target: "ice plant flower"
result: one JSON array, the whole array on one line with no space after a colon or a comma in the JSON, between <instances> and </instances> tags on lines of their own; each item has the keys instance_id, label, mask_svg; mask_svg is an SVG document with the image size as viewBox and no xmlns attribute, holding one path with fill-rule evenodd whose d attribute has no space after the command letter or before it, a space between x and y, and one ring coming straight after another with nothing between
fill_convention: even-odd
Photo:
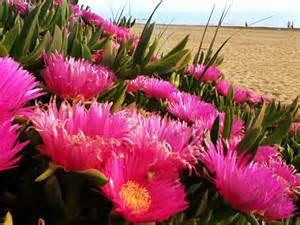
<instances>
[{"instance_id":1,"label":"ice plant flower","mask_svg":"<svg viewBox=\"0 0 300 225\"><path fill-rule=\"evenodd\" d=\"M258 104L262 102L263 100L261 96L256 95L254 91L252 89L248 89L247 92L249 102L253 104Z\"/></svg>"},{"instance_id":2,"label":"ice plant flower","mask_svg":"<svg viewBox=\"0 0 300 225\"><path fill-rule=\"evenodd\" d=\"M187 72L194 75L195 79L199 80L198 79L202 76L202 78L201 78L203 82L208 83L216 80L221 76L221 72L217 67L211 66L208 68L203 76L202 75L206 67L206 65L190 65L187 70Z\"/></svg>"},{"instance_id":3,"label":"ice plant flower","mask_svg":"<svg viewBox=\"0 0 300 225\"><path fill-rule=\"evenodd\" d=\"M125 113L120 111L113 114L110 113L112 104L101 104L94 102L87 110L83 104L79 103L72 106L63 102L58 110L55 102L51 102L46 110L38 107L36 112L32 117L33 126L39 133L43 141L43 145L39 147L40 152L46 155L52 160L54 164L62 166L66 169L72 171L77 171L89 169L100 169L104 162L115 154L114 147L121 145L121 142L127 138L131 125L127 122Z\"/></svg>"},{"instance_id":4,"label":"ice plant flower","mask_svg":"<svg viewBox=\"0 0 300 225\"><path fill-rule=\"evenodd\" d=\"M76 99L82 99L87 100L92 98L101 93L108 88L112 86L115 75L111 71L104 67L99 65L95 65L91 64L84 60L76 60L71 57L67 59L64 59L63 55L55 53L49 56L45 56L45 60L46 66L42 73L44 79L46 84L50 91L61 97L65 98Z\"/></svg>"},{"instance_id":5,"label":"ice plant flower","mask_svg":"<svg viewBox=\"0 0 300 225\"><path fill-rule=\"evenodd\" d=\"M168 99L168 111L173 115L185 121L193 123L194 122L198 120L207 121L208 125L212 125L214 121L218 114L218 112L215 106L211 104L201 101L199 97L191 95L187 93L181 92L177 91L179 92L173 92Z\"/></svg>"},{"instance_id":6,"label":"ice plant flower","mask_svg":"<svg viewBox=\"0 0 300 225\"><path fill-rule=\"evenodd\" d=\"M204 151L200 158L206 167L209 173L215 174L211 178L215 184L218 190L224 198L226 200L235 208L243 212L256 214L267 221L276 220L287 218L293 214L295 207L293 200L286 188L285 183L282 179L278 179L273 173L272 169L255 162L248 162L247 157L242 156L238 157L236 150L230 148L224 151L223 146L220 141L216 148L212 143L207 143L207 151Z\"/></svg>"},{"instance_id":7,"label":"ice plant flower","mask_svg":"<svg viewBox=\"0 0 300 225\"><path fill-rule=\"evenodd\" d=\"M136 124L130 135L130 141L132 144L140 146L142 148L147 148L147 146L157 143L159 143L161 149L158 151L164 151L177 165L178 170L187 168L191 170L198 161L199 151L200 145L198 139L194 137L193 133L193 129L188 126L185 122L181 122L177 120L172 120L167 117L161 117L160 115L154 114L145 115L139 114L131 115L131 119L135 121L134 124Z\"/></svg>"},{"instance_id":8,"label":"ice plant flower","mask_svg":"<svg viewBox=\"0 0 300 225\"><path fill-rule=\"evenodd\" d=\"M77 5L69 4L69 8L75 16L80 16L81 15L81 11L79 7Z\"/></svg>"},{"instance_id":9,"label":"ice plant flower","mask_svg":"<svg viewBox=\"0 0 300 225\"><path fill-rule=\"evenodd\" d=\"M232 127L230 137L228 141L228 145L231 147L236 147L242 139L244 136L244 122L240 119L239 119L235 116L234 115L232 123ZM195 133L199 140L204 137L206 137L208 133L212 130L213 123L210 120L209 122L204 120L197 120L193 126ZM219 130L221 135L223 135L224 131L225 119L225 112L224 114L223 112L218 114L219 118Z\"/></svg>"},{"instance_id":10,"label":"ice plant flower","mask_svg":"<svg viewBox=\"0 0 300 225\"><path fill-rule=\"evenodd\" d=\"M36 82L34 76L30 74L25 70L21 68L19 64L9 57L0 58L0 101L0 123L2 120L9 119L16 115L28 115L30 112L30 108L24 107L27 102L36 98L42 95L41 88L38 88L39 84L40 83Z\"/></svg>"},{"instance_id":11,"label":"ice plant flower","mask_svg":"<svg viewBox=\"0 0 300 225\"><path fill-rule=\"evenodd\" d=\"M300 133L300 123L298 122L294 122L296 123L292 123L290 130L290 133L295 134Z\"/></svg>"},{"instance_id":12,"label":"ice plant flower","mask_svg":"<svg viewBox=\"0 0 300 225\"><path fill-rule=\"evenodd\" d=\"M114 24L110 21L103 18L95 13L88 10L81 10L81 15L84 19L84 20L94 24L102 27L104 33L109 34L107 35L112 35L116 37L118 42L121 43L123 38L128 41L131 38L133 38L133 36L128 29L123 27L119 27L119 26Z\"/></svg>"},{"instance_id":13,"label":"ice plant flower","mask_svg":"<svg viewBox=\"0 0 300 225\"><path fill-rule=\"evenodd\" d=\"M21 143L17 142L18 136L18 131L20 127L21 126L15 125L11 125L11 124L10 120L5 120L7 121L0 122L0 171L2 171L15 167L17 162L19 161L21 157L16 155L23 149L23 147L29 142L25 142Z\"/></svg>"},{"instance_id":14,"label":"ice plant flower","mask_svg":"<svg viewBox=\"0 0 300 225\"><path fill-rule=\"evenodd\" d=\"M218 93L225 97L227 97L229 95L230 87L231 86L229 81L223 80L218 80L216 83L216 89Z\"/></svg>"},{"instance_id":15,"label":"ice plant flower","mask_svg":"<svg viewBox=\"0 0 300 225\"><path fill-rule=\"evenodd\" d=\"M54 0L54 2L57 6L58 5L62 4L63 0Z\"/></svg>"},{"instance_id":16,"label":"ice plant flower","mask_svg":"<svg viewBox=\"0 0 300 225\"><path fill-rule=\"evenodd\" d=\"M153 150L152 148L142 149L144 148L137 148L130 151L126 151L123 157L116 157L105 164L104 173L108 179L108 184L101 188L106 197L113 202L115 212L122 215L125 219L134 223L157 222L165 220L173 215L182 211L187 208L188 204L185 200L185 196L184 187L179 183L178 178L176 179L172 176L168 176L168 173L172 173L173 169L173 166L162 151ZM156 171L156 167L164 168L158 174Z\"/></svg>"},{"instance_id":17,"label":"ice plant flower","mask_svg":"<svg viewBox=\"0 0 300 225\"><path fill-rule=\"evenodd\" d=\"M296 189L300 187L300 175L296 170L293 165L287 165L285 161L283 159L277 147L267 146L260 146L257 151L257 154L255 158L255 162L257 162L271 169L276 177L279 179L283 180L287 188L291 193Z\"/></svg>"},{"instance_id":18,"label":"ice plant flower","mask_svg":"<svg viewBox=\"0 0 300 225\"><path fill-rule=\"evenodd\" d=\"M142 91L147 95L151 97L158 98L168 98L173 92L177 91L176 87L172 84L170 82L154 78L147 77L142 75L141 75L136 78L136 79L127 81L129 91L134 92L138 90Z\"/></svg>"},{"instance_id":19,"label":"ice plant flower","mask_svg":"<svg viewBox=\"0 0 300 225\"><path fill-rule=\"evenodd\" d=\"M11 6L15 5L16 9L20 12L18 13L25 15L27 13L28 9L28 3L24 0L10 0L8 1L10 6ZM0 3L2 2L1 0Z\"/></svg>"},{"instance_id":20,"label":"ice plant flower","mask_svg":"<svg viewBox=\"0 0 300 225\"><path fill-rule=\"evenodd\" d=\"M233 99L235 103L242 103L247 101L248 100L248 96L247 91L244 90L238 87L237 86L234 90L234 97Z\"/></svg>"}]
</instances>

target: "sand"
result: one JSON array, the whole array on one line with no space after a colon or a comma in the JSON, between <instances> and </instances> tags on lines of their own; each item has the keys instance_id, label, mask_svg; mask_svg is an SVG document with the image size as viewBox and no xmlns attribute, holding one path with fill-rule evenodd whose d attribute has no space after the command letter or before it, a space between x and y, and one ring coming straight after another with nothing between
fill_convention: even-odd
<instances>
[{"instance_id":1,"label":"sand","mask_svg":"<svg viewBox=\"0 0 300 225\"><path fill-rule=\"evenodd\" d=\"M300 30L248 28L230 28L222 27L217 37L216 48L230 35L235 34L222 51L225 58L224 62L220 67L226 79L230 80L236 85L246 88L251 88L261 95L267 95L271 97L287 103L291 101L300 94ZM199 26L169 26L161 41L161 51L168 51L180 41L185 35L190 34L190 40L187 47L196 52L201 39L204 28ZM208 47L215 28L210 27L205 40L204 47ZM156 25L155 35L157 35L166 28L162 25ZM136 25L133 30L137 35L142 31L142 25Z\"/></svg>"}]
</instances>

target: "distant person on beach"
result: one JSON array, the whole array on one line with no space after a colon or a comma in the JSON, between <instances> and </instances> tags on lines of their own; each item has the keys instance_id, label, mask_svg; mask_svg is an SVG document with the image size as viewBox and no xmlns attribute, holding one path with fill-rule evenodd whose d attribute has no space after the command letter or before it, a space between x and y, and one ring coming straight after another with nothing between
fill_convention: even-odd
<instances>
[{"instance_id":1,"label":"distant person on beach","mask_svg":"<svg viewBox=\"0 0 300 225\"><path fill-rule=\"evenodd\" d=\"M290 27L292 29L294 29L294 22L292 20Z\"/></svg>"},{"instance_id":2,"label":"distant person on beach","mask_svg":"<svg viewBox=\"0 0 300 225\"><path fill-rule=\"evenodd\" d=\"M290 29L291 25L291 23L292 22L288 21L287 26L288 29Z\"/></svg>"},{"instance_id":3,"label":"distant person on beach","mask_svg":"<svg viewBox=\"0 0 300 225\"><path fill-rule=\"evenodd\" d=\"M248 28L248 24L246 20L245 25L245 27Z\"/></svg>"}]
</instances>

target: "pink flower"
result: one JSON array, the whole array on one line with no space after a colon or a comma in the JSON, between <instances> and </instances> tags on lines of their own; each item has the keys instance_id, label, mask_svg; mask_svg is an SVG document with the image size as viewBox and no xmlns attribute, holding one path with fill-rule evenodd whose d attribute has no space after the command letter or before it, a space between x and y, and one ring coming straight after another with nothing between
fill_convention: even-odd
<instances>
[{"instance_id":1,"label":"pink flower","mask_svg":"<svg viewBox=\"0 0 300 225\"><path fill-rule=\"evenodd\" d=\"M253 104L258 104L262 102L263 100L261 96L256 95L254 91L252 89L248 89L247 91L248 97L249 102Z\"/></svg>"},{"instance_id":2,"label":"pink flower","mask_svg":"<svg viewBox=\"0 0 300 225\"><path fill-rule=\"evenodd\" d=\"M21 156L17 156L17 155L28 142L25 142L21 143L17 142L18 138L18 129L21 127L17 125L11 125L11 121L7 120L8 121L0 122L0 171L2 171L15 167L17 162L20 160Z\"/></svg>"},{"instance_id":3,"label":"pink flower","mask_svg":"<svg viewBox=\"0 0 300 225\"><path fill-rule=\"evenodd\" d=\"M214 105L207 103L204 102L199 99L199 97L191 95L187 93L181 92L178 91L171 94L169 98L168 107L168 111L173 115L179 118L188 122L194 122L198 120L206 121L209 125L212 124L217 116L218 112Z\"/></svg>"},{"instance_id":4,"label":"pink flower","mask_svg":"<svg viewBox=\"0 0 300 225\"><path fill-rule=\"evenodd\" d=\"M248 96L247 91L244 90L238 87L237 86L234 90L234 97L233 99L235 103L242 103L247 101L248 100Z\"/></svg>"},{"instance_id":5,"label":"pink flower","mask_svg":"<svg viewBox=\"0 0 300 225\"><path fill-rule=\"evenodd\" d=\"M84 20L89 22L92 23L97 23L95 22L102 19L103 21L103 18L95 13L92 12L88 10L81 10L80 16L81 15L84 19ZM78 11L76 10L75 10L76 12Z\"/></svg>"},{"instance_id":6,"label":"pink flower","mask_svg":"<svg viewBox=\"0 0 300 225\"><path fill-rule=\"evenodd\" d=\"M216 80L221 76L221 72L217 67L211 66L210 66L202 77L202 81L206 83L208 83ZM197 65L190 65L187 70L188 73L193 74L194 74L195 79L197 79L198 80L203 73L206 67L206 65L199 65L199 64Z\"/></svg>"},{"instance_id":7,"label":"pink flower","mask_svg":"<svg viewBox=\"0 0 300 225\"><path fill-rule=\"evenodd\" d=\"M261 163L262 164L267 162L272 158L277 158L279 157L279 153L278 148L270 146L259 146L257 153L255 157L255 162Z\"/></svg>"},{"instance_id":8,"label":"pink flower","mask_svg":"<svg viewBox=\"0 0 300 225\"><path fill-rule=\"evenodd\" d=\"M156 222L166 220L171 216L182 211L187 208L188 204L185 200L185 196L184 187L179 183L178 178L176 179L172 176L168 176L169 173L173 174L173 169L172 165L168 160L164 152L149 148L146 149L138 148L131 151L126 151L123 158L119 158L115 157L106 164L104 169L104 173L109 180L107 185L105 185L102 189L107 198L113 202L115 212L119 213L127 220L135 223L150 222ZM164 169L157 172L156 167Z\"/></svg>"},{"instance_id":9,"label":"pink flower","mask_svg":"<svg viewBox=\"0 0 300 225\"><path fill-rule=\"evenodd\" d=\"M178 166L178 170L185 168L192 169L198 161L199 151L200 144L199 144L197 139L193 137L193 130L186 123L178 121L172 120L167 117L162 118L160 115L155 114L145 115L137 114L133 114L130 118L134 120L135 127L130 135L130 141L132 144L140 146L142 148L147 148L147 146L155 144L159 144L161 149L160 151L164 151Z\"/></svg>"},{"instance_id":10,"label":"pink flower","mask_svg":"<svg viewBox=\"0 0 300 225\"><path fill-rule=\"evenodd\" d=\"M240 142L244 136L244 122L240 119L238 119L235 115L233 118L231 134L229 140L227 141L229 146L232 147L236 147ZM212 121L201 120L197 120L193 126L196 136L198 139L205 138L207 135L212 129L213 123L216 121L210 122ZM222 136L224 132L225 118L225 113L219 113L219 131L221 135Z\"/></svg>"},{"instance_id":11,"label":"pink flower","mask_svg":"<svg viewBox=\"0 0 300 225\"><path fill-rule=\"evenodd\" d=\"M130 31L126 28L117 26L110 21L103 18L95 13L92 12L88 10L82 10L81 12L81 16L87 21L94 24L102 27L104 33L109 34L107 35L112 35L116 37L118 42L121 43L123 38L127 41L132 38L134 37L134 35L130 33Z\"/></svg>"},{"instance_id":12,"label":"pink flower","mask_svg":"<svg viewBox=\"0 0 300 225\"><path fill-rule=\"evenodd\" d=\"M42 95L40 87L38 88L39 84L40 83L36 82L34 76L30 74L25 70L22 69L19 64L12 59L7 57L3 58L0 58L0 106L0 123L2 120L9 119L17 115L29 115L31 107L23 108L25 104L29 101L38 97Z\"/></svg>"},{"instance_id":13,"label":"pink flower","mask_svg":"<svg viewBox=\"0 0 300 225\"><path fill-rule=\"evenodd\" d=\"M260 216L267 221L287 218L293 214L295 207L293 199L289 194L282 180L273 175L272 169L253 162L248 163L247 157L240 156L238 159L237 150L229 148L225 153L222 145L219 141L217 148L212 144L207 144L207 151L203 152L201 159L210 173L215 174L214 178L212 178L218 190L225 199L234 207L245 213L253 213Z\"/></svg>"},{"instance_id":14,"label":"pink flower","mask_svg":"<svg viewBox=\"0 0 300 225\"><path fill-rule=\"evenodd\" d=\"M293 165L287 165L282 158L278 148L269 146L260 146L257 151L257 154L255 158L255 162L259 163L264 166L270 168L275 176L280 179L284 182L288 190L292 193L296 188L300 187L300 175L296 170Z\"/></svg>"},{"instance_id":15,"label":"pink flower","mask_svg":"<svg viewBox=\"0 0 300 225\"><path fill-rule=\"evenodd\" d=\"M24 0L8 0L10 6L11 6L15 5L20 14L26 15L25 14L27 13L28 9L28 3ZM0 3L2 2L1 0Z\"/></svg>"},{"instance_id":16,"label":"pink flower","mask_svg":"<svg viewBox=\"0 0 300 225\"><path fill-rule=\"evenodd\" d=\"M262 100L266 103L271 103L272 102L272 98L268 96L261 96Z\"/></svg>"},{"instance_id":17,"label":"pink flower","mask_svg":"<svg viewBox=\"0 0 300 225\"><path fill-rule=\"evenodd\" d=\"M216 83L216 89L218 93L225 97L227 97L229 95L230 87L231 86L229 81L223 80L218 80Z\"/></svg>"},{"instance_id":18,"label":"pink flower","mask_svg":"<svg viewBox=\"0 0 300 225\"><path fill-rule=\"evenodd\" d=\"M145 82L145 77L143 76L137 76L135 79L131 80L126 80L127 86L128 84L128 89L126 89L130 92L136 92L140 90L142 90L143 87Z\"/></svg>"},{"instance_id":19,"label":"pink flower","mask_svg":"<svg viewBox=\"0 0 300 225\"><path fill-rule=\"evenodd\" d=\"M298 122L294 123L293 122L290 129L290 133L294 134L299 133L300 133L300 123Z\"/></svg>"},{"instance_id":20,"label":"pink flower","mask_svg":"<svg viewBox=\"0 0 300 225\"><path fill-rule=\"evenodd\" d=\"M115 154L114 150L115 146L120 146L122 141L126 139L130 129L131 125L127 122L126 113L120 111L111 115L110 111L112 104L99 104L95 102L87 109L81 103L71 106L63 101L59 110L55 102L51 102L48 107L48 111L38 108L36 113L33 115L32 120L34 127L39 133L43 140L43 144L40 148L40 152L50 157L55 164L63 166L65 169L73 171L84 170L93 168L98 169L102 167L104 162Z\"/></svg>"},{"instance_id":21,"label":"pink flower","mask_svg":"<svg viewBox=\"0 0 300 225\"><path fill-rule=\"evenodd\" d=\"M62 4L63 0L54 0L54 2L57 6L58 5Z\"/></svg>"},{"instance_id":22,"label":"pink flower","mask_svg":"<svg viewBox=\"0 0 300 225\"><path fill-rule=\"evenodd\" d=\"M92 55L92 58L95 63L99 64L103 57L104 53L104 49L101 49L99 50L95 53Z\"/></svg>"},{"instance_id":23,"label":"pink flower","mask_svg":"<svg viewBox=\"0 0 300 225\"><path fill-rule=\"evenodd\" d=\"M167 81L161 80L154 78L147 77L142 75L141 75L136 78L136 79L127 81L129 91L134 92L139 90L145 92L146 95L156 98L168 98L171 94L177 90L175 86L169 82Z\"/></svg>"},{"instance_id":24,"label":"pink flower","mask_svg":"<svg viewBox=\"0 0 300 225\"><path fill-rule=\"evenodd\" d=\"M74 58L70 58L65 60L63 56L59 54L54 54L45 57L46 68L41 72L44 78L47 86L51 92L55 93L55 94L64 98L79 99L90 99L101 93L108 88L112 86L115 75L110 71L104 67L99 65L93 65L83 60L75 60Z\"/></svg>"},{"instance_id":25,"label":"pink flower","mask_svg":"<svg viewBox=\"0 0 300 225\"><path fill-rule=\"evenodd\" d=\"M69 7L71 11L72 11L75 16L80 16L81 15L81 11L79 7L77 5L69 4Z\"/></svg>"}]
</instances>

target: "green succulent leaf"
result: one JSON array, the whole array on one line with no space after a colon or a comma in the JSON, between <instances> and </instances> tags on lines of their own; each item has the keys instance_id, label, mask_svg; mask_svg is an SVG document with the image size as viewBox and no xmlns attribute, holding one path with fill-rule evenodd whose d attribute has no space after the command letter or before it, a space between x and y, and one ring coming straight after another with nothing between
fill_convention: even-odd
<instances>
[{"instance_id":1,"label":"green succulent leaf","mask_svg":"<svg viewBox=\"0 0 300 225\"><path fill-rule=\"evenodd\" d=\"M18 37L19 37L21 30L21 23L17 21L15 25L7 32L5 34L3 41L1 42L3 46L7 49L7 50L9 53L11 49L17 38Z\"/></svg>"},{"instance_id":2,"label":"green succulent leaf","mask_svg":"<svg viewBox=\"0 0 300 225\"><path fill-rule=\"evenodd\" d=\"M62 48L63 39L63 35L60 28L56 25L55 24L53 39L50 47L49 52L54 52L56 51L61 52Z\"/></svg>"},{"instance_id":3,"label":"green succulent leaf","mask_svg":"<svg viewBox=\"0 0 300 225\"><path fill-rule=\"evenodd\" d=\"M223 138L225 139L229 139L231 135L233 123L233 116L234 118L233 110L230 108L226 108L225 113L224 129L223 134Z\"/></svg>"},{"instance_id":4,"label":"green succulent leaf","mask_svg":"<svg viewBox=\"0 0 300 225\"><path fill-rule=\"evenodd\" d=\"M33 38L35 35L36 29L38 29L38 19L41 7L42 6L38 6L31 11L25 19L23 28L20 35L17 39L13 47L11 52L12 56L16 59L20 59L22 56L27 54L29 50L29 49L33 42Z\"/></svg>"},{"instance_id":5,"label":"green succulent leaf","mask_svg":"<svg viewBox=\"0 0 300 225\"><path fill-rule=\"evenodd\" d=\"M137 46L133 57L135 62L138 64L142 64L143 61L145 56L145 53L149 45L150 40L153 32L154 30L155 25L154 23L149 25L147 24L146 24L144 29L140 38L140 40Z\"/></svg>"},{"instance_id":6,"label":"green succulent leaf","mask_svg":"<svg viewBox=\"0 0 300 225\"><path fill-rule=\"evenodd\" d=\"M290 129L291 124L292 122L292 118L290 114L287 114L284 120L273 132L273 133L264 139L263 140L261 144L266 146L268 145L281 144L281 141L287 136Z\"/></svg>"},{"instance_id":7,"label":"green succulent leaf","mask_svg":"<svg viewBox=\"0 0 300 225\"><path fill-rule=\"evenodd\" d=\"M253 146L256 143L258 139L261 134L262 129L259 127L255 128L254 128L247 131L243 139L240 143L238 147L239 154L246 150L250 149L252 145Z\"/></svg>"},{"instance_id":8,"label":"green succulent leaf","mask_svg":"<svg viewBox=\"0 0 300 225\"><path fill-rule=\"evenodd\" d=\"M178 43L169 53L165 56L166 58L184 49L185 48L190 36L191 35L188 35L184 37L183 40Z\"/></svg>"},{"instance_id":9,"label":"green succulent leaf","mask_svg":"<svg viewBox=\"0 0 300 225\"><path fill-rule=\"evenodd\" d=\"M8 55L9 53L5 46L4 47L1 43L0 45L0 57L3 57Z\"/></svg>"}]
</instances>

